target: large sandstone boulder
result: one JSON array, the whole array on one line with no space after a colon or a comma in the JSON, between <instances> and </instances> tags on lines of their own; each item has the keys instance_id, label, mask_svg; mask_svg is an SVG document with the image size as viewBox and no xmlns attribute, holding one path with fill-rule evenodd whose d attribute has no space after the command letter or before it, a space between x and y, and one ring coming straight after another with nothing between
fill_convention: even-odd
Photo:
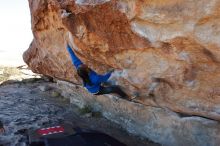
<instances>
[{"instance_id":1,"label":"large sandstone boulder","mask_svg":"<svg viewBox=\"0 0 220 146\"><path fill-rule=\"evenodd\" d=\"M74 83L80 83L80 79L77 76L65 47L67 42L71 45L76 53L83 62L99 73L103 73L112 68L116 70L110 80L115 84L120 84L131 96L137 96L137 101L143 105L155 107L171 111L179 115L200 117L216 121L220 121L220 0L201 0L197 1L187 0L29 0L32 19L32 27L34 39L29 48L23 55L24 60L34 72L43 74L63 80L70 81ZM214 127L220 131L220 124Z\"/></svg>"}]
</instances>

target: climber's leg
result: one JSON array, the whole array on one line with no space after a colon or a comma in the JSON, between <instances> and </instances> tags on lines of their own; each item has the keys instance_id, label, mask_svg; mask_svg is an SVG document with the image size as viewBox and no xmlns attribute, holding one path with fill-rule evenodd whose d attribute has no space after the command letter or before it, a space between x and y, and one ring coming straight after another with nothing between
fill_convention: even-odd
<instances>
[{"instance_id":1,"label":"climber's leg","mask_svg":"<svg viewBox=\"0 0 220 146\"><path fill-rule=\"evenodd\" d=\"M122 90L120 86L114 85L106 87L102 86L100 87L100 91L95 95L99 95L106 94L115 93L119 95L120 97L121 98L129 100L129 98L127 94Z\"/></svg>"}]
</instances>

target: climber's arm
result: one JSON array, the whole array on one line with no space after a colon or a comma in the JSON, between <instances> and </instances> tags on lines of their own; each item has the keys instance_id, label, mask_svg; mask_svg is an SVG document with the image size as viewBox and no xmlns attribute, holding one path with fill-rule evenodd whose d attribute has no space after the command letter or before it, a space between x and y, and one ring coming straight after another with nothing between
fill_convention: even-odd
<instances>
[{"instance_id":1,"label":"climber's arm","mask_svg":"<svg viewBox=\"0 0 220 146\"><path fill-rule=\"evenodd\" d=\"M81 65L83 64L80 59L76 56L72 49L68 44L67 46L67 50L69 53L71 57L72 62L76 68L76 69Z\"/></svg>"},{"instance_id":2,"label":"climber's arm","mask_svg":"<svg viewBox=\"0 0 220 146\"><path fill-rule=\"evenodd\" d=\"M103 75L100 75L93 71L92 72L91 76L92 75L90 78L93 78L93 83L96 84L100 84L107 81L110 77L112 72L109 72Z\"/></svg>"}]
</instances>

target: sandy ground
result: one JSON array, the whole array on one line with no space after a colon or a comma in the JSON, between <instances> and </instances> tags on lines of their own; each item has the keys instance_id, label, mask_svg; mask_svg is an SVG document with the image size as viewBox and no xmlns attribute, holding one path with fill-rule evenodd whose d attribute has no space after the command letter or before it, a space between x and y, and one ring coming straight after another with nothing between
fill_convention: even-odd
<instances>
[{"instance_id":1,"label":"sandy ground","mask_svg":"<svg viewBox=\"0 0 220 146\"><path fill-rule=\"evenodd\" d=\"M69 100L61 96L59 90L56 86L56 83L47 81L47 79L40 78L40 76L33 74L24 67L20 71L19 69L18 75L11 75L8 80L3 82L0 86L0 112L1 110L0 118L4 124L6 131L5 135L0 135L0 145L2 144L7 146L14 145L20 145L24 144L25 139L22 133L23 129L27 129L36 128L58 124L63 123L67 123L75 126L87 128L105 133L115 138L129 146L155 146L157 145L145 139L131 135L124 130L118 125L108 120L101 116L101 113L92 111L87 109L80 109L75 106L70 104ZM4 70L2 69L1 75L4 75Z\"/></svg>"}]
</instances>

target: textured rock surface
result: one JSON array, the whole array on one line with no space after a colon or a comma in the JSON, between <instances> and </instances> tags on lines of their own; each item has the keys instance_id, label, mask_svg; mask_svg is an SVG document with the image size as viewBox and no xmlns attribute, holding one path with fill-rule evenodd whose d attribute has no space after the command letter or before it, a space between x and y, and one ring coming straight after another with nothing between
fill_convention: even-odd
<instances>
[{"instance_id":1,"label":"textured rock surface","mask_svg":"<svg viewBox=\"0 0 220 146\"><path fill-rule=\"evenodd\" d=\"M78 106L83 107L86 105L93 106L94 110L101 111L104 116L109 119L121 125L125 129L131 133L144 137L147 137L155 142L160 143L165 146L218 146L220 143L220 126L219 122L206 119L200 117L196 117L190 116L189 117L174 113L168 109L164 109L156 107L144 106L140 104L134 103L119 99L113 96L92 96L86 92L84 89L68 83L62 81L58 81L58 86L63 92L63 97L70 97L70 101Z\"/></svg>"},{"instance_id":2,"label":"textured rock surface","mask_svg":"<svg viewBox=\"0 0 220 146\"><path fill-rule=\"evenodd\" d=\"M122 86L132 95L136 95L139 102L144 105L157 107L190 116L198 116L215 120L220 121L220 0L202 0L198 1L186 0L77 0L29 0L32 18L32 27L34 39L30 47L23 55L25 61L31 68L35 72L70 81L80 83L69 57L65 49L65 45L67 41L71 44L78 56L93 69L100 73L106 72L110 68L115 68L116 70L111 79L114 83Z\"/></svg>"}]
</instances>

